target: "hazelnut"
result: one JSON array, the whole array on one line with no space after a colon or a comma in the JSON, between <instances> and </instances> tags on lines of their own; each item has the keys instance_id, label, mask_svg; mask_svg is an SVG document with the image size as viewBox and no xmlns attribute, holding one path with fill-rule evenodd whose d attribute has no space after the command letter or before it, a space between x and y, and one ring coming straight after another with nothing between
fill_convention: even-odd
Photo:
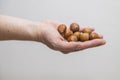
<instances>
[{"instance_id":1,"label":"hazelnut","mask_svg":"<svg viewBox=\"0 0 120 80\"><path fill-rule=\"evenodd\" d=\"M76 32L74 32L74 34L77 38L79 41L81 33L78 31Z\"/></svg>"},{"instance_id":2,"label":"hazelnut","mask_svg":"<svg viewBox=\"0 0 120 80\"><path fill-rule=\"evenodd\" d=\"M58 27L58 32L61 34L65 32L67 27L66 26L65 24L60 24Z\"/></svg>"},{"instance_id":3,"label":"hazelnut","mask_svg":"<svg viewBox=\"0 0 120 80\"><path fill-rule=\"evenodd\" d=\"M93 31L92 29L88 28L84 28L81 33L79 30L79 27L80 29L79 24L75 23L73 23L69 26L71 27L67 29L67 26L64 24L60 24L58 27L58 32L62 35L60 36L64 37L68 42L75 41L73 42L82 41L82 42L94 39L98 39L101 38L98 33L94 32Z\"/></svg>"},{"instance_id":4,"label":"hazelnut","mask_svg":"<svg viewBox=\"0 0 120 80\"><path fill-rule=\"evenodd\" d=\"M92 29L86 28L85 28L81 31L84 33L91 33L92 31Z\"/></svg>"},{"instance_id":5,"label":"hazelnut","mask_svg":"<svg viewBox=\"0 0 120 80\"><path fill-rule=\"evenodd\" d=\"M68 37L67 40L69 42L74 42L78 41L77 36L73 35L72 35Z\"/></svg>"},{"instance_id":6,"label":"hazelnut","mask_svg":"<svg viewBox=\"0 0 120 80\"><path fill-rule=\"evenodd\" d=\"M80 41L88 41L89 39L89 33L82 33L80 36Z\"/></svg>"},{"instance_id":7,"label":"hazelnut","mask_svg":"<svg viewBox=\"0 0 120 80\"><path fill-rule=\"evenodd\" d=\"M93 31L90 35L90 40L95 39L99 39L100 37L98 33L94 32Z\"/></svg>"},{"instance_id":8,"label":"hazelnut","mask_svg":"<svg viewBox=\"0 0 120 80\"><path fill-rule=\"evenodd\" d=\"M64 36L65 34L65 38L67 38L73 34L73 32L69 29L66 30Z\"/></svg>"},{"instance_id":9,"label":"hazelnut","mask_svg":"<svg viewBox=\"0 0 120 80\"><path fill-rule=\"evenodd\" d=\"M79 31L79 24L75 23L72 23L70 26L70 30L72 30L74 32Z\"/></svg>"}]
</instances>

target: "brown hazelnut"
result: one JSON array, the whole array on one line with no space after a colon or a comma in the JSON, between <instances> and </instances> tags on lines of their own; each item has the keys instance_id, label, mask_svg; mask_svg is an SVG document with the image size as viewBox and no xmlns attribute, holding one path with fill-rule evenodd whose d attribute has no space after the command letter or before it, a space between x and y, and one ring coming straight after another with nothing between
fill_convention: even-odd
<instances>
[{"instance_id":1,"label":"brown hazelnut","mask_svg":"<svg viewBox=\"0 0 120 80\"><path fill-rule=\"evenodd\" d=\"M90 40L95 39L99 39L100 37L98 33L94 32L93 31L90 35Z\"/></svg>"},{"instance_id":2,"label":"brown hazelnut","mask_svg":"<svg viewBox=\"0 0 120 80\"><path fill-rule=\"evenodd\" d=\"M70 30L72 30L74 32L79 31L79 24L75 23L72 23L70 26Z\"/></svg>"},{"instance_id":3,"label":"brown hazelnut","mask_svg":"<svg viewBox=\"0 0 120 80\"><path fill-rule=\"evenodd\" d=\"M92 29L86 28L85 28L81 31L84 33L91 33L92 31Z\"/></svg>"},{"instance_id":4,"label":"brown hazelnut","mask_svg":"<svg viewBox=\"0 0 120 80\"><path fill-rule=\"evenodd\" d=\"M88 41L89 39L89 33L82 33L80 36L80 41Z\"/></svg>"},{"instance_id":5,"label":"brown hazelnut","mask_svg":"<svg viewBox=\"0 0 120 80\"><path fill-rule=\"evenodd\" d=\"M69 42L77 42L78 41L77 36L73 35L72 35L68 37L67 40Z\"/></svg>"},{"instance_id":6,"label":"brown hazelnut","mask_svg":"<svg viewBox=\"0 0 120 80\"><path fill-rule=\"evenodd\" d=\"M65 32L67 27L66 26L65 24L60 24L58 27L58 32L61 34Z\"/></svg>"},{"instance_id":7,"label":"brown hazelnut","mask_svg":"<svg viewBox=\"0 0 120 80\"><path fill-rule=\"evenodd\" d=\"M78 31L76 32L74 32L74 34L77 38L79 41L81 33Z\"/></svg>"},{"instance_id":8,"label":"brown hazelnut","mask_svg":"<svg viewBox=\"0 0 120 80\"><path fill-rule=\"evenodd\" d=\"M64 36L65 34L65 38L67 38L73 34L73 32L69 29L66 30Z\"/></svg>"}]
</instances>

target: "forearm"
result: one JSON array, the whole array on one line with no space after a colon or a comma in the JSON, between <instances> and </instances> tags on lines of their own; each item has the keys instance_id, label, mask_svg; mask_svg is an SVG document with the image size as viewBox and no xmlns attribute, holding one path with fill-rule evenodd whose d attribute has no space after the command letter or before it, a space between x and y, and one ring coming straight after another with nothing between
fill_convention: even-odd
<instances>
[{"instance_id":1,"label":"forearm","mask_svg":"<svg viewBox=\"0 0 120 80\"><path fill-rule=\"evenodd\" d=\"M0 15L0 40L37 40L36 29L37 25L38 26L36 22L31 21L18 18L7 16Z\"/></svg>"}]
</instances>

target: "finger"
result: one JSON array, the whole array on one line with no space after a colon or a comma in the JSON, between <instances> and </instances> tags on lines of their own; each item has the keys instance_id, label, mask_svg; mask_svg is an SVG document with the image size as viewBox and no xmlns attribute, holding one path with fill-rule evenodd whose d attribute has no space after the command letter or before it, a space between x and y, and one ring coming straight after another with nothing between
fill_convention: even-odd
<instances>
[{"instance_id":1,"label":"finger","mask_svg":"<svg viewBox=\"0 0 120 80\"><path fill-rule=\"evenodd\" d=\"M102 39L96 39L88 41L87 41L80 43L80 47L79 45L78 50L81 49L83 50L84 49L95 47L103 45L107 42L106 41Z\"/></svg>"},{"instance_id":2,"label":"finger","mask_svg":"<svg viewBox=\"0 0 120 80\"><path fill-rule=\"evenodd\" d=\"M105 40L101 39L97 39L93 40L84 42L66 42L64 41L60 42L59 46L60 44L59 49L62 53L67 54L71 52L74 52L82 50L89 48L96 47L102 45L104 45L106 43Z\"/></svg>"}]
</instances>

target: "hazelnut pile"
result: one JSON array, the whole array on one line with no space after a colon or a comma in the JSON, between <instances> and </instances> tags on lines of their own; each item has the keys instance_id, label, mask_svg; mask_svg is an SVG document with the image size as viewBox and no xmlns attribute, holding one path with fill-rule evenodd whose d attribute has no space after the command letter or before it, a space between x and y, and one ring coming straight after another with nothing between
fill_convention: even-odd
<instances>
[{"instance_id":1,"label":"hazelnut pile","mask_svg":"<svg viewBox=\"0 0 120 80\"><path fill-rule=\"evenodd\" d=\"M75 23L70 24L70 26L68 29L67 26L64 24L60 24L58 27L58 31L61 35L62 36L69 42L74 41L74 42L81 41L82 42L95 39L99 39L101 37L97 34L99 33L94 32L90 29L89 28L85 28L81 31L80 32L80 28L79 24Z\"/></svg>"}]
</instances>

